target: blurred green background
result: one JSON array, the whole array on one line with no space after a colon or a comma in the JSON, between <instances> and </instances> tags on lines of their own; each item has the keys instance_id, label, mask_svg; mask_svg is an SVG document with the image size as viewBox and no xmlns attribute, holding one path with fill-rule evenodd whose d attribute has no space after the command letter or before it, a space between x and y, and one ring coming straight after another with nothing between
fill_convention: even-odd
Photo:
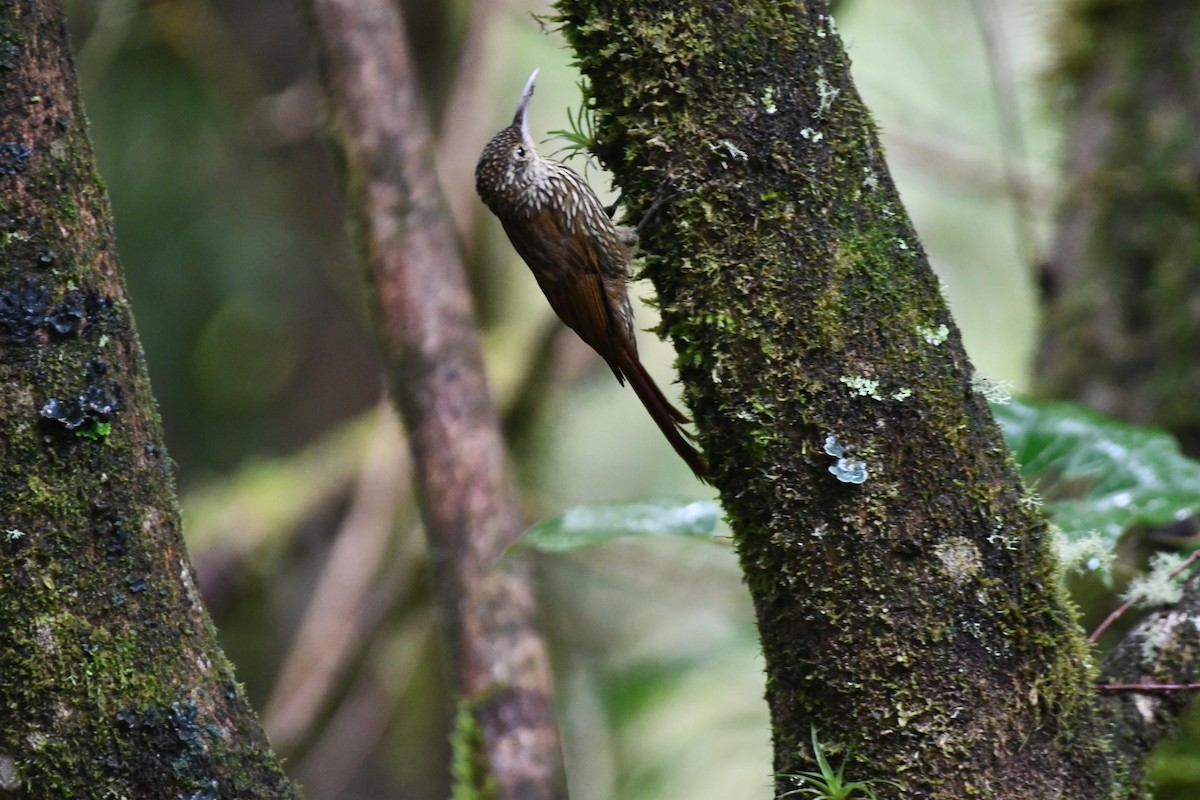
<instances>
[{"instance_id":1,"label":"blurred green background","mask_svg":"<svg viewBox=\"0 0 1200 800\"><path fill-rule=\"evenodd\" d=\"M227 649L291 771L315 798L441 798L447 796L446 726L452 711L401 438L379 406L383 383L362 289L362 272L350 253L334 167L321 135L321 105L301 12L291 0L93 0L67 3L101 174L111 191L123 267L181 488L193 556ZM1033 278L1053 220L1062 123L1041 77L1051 62L1052 4L1030 0L842 0L836 14L859 88L880 123L893 173L946 291L978 371L1024 388L1036 332ZM771 796L769 732L751 611L731 550L711 543L641 542L539 559L540 589L555 661L573 798L764 800ZM569 52L534 16L550 10L539 2L402 1L439 140L439 168L471 268L493 387L501 406L508 405L553 317L530 276L474 195L472 170L480 148L510 117L524 79L535 66L542 70L530 125L536 132L562 128L580 100ZM575 503L664 494L709 497L660 437L636 400L584 346L567 337L557 343L548 397L515 456L531 520ZM669 383L671 348L646 335L641 344L650 373ZM612 197L605 175L593 169L589 178L602 195ZM639 326L652 327L653 311L640 307Z\"/></svg>"}]
</instances>

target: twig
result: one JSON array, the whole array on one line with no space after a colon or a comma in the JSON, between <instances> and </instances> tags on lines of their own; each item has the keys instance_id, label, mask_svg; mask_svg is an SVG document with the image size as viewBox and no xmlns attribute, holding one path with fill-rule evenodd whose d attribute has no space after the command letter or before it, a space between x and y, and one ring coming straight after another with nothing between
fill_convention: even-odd
<instances>
[{"instance_id":1,"label":"twig","mask_svg":"<svg viewBox=\"0 0 1200 800\"><path fill-rule=\"evenodd\" d=\"M351 623L361 617L373 581L379 571L392 532L397 500L407 473L400 435L390 409L381 409L370 450L364 460L351 503L338 532L325 565L264 710L263 719L275 747L285 752L293 749L308 732L332 690L336 680L359 645L362 627Z\"/></svg>"},{"instance_id":2,"label":"twig","mask_svg":"<svg viewBox=\"0 0 1200 800\"><path fill-rule=\"evenodd\" d=\"M1095 644L1102 635L1119 619L1133 607L1133 603L1127 602L1112 612L1093 632L1088 639L1088 644ZM1200 550L1196 550L1168 575L1168 579L1174 578L1194 563L1200 556Z\"/></svg>"},{"instance_id":3,"label":"twig","mask_svg":"<svg viewBox=\"0 0 1200 800\"><path fill-rule=\"evenodd\" d=\"M398 628L376 638L370 644L354 681L340 700L296 767L296 775L313 797L342 797L351 794L352 782L361 775L364 765L373 751L380 747L390 726L394 724L397 703L414 690L413 685L420 673L420 662L433 642L435 614L426 606L402 621ZM385 599L387 605L394 605L395 597Z\"/></svg>"},{"instance_id":4,"label":"twig","mask_svg":"<svg viewBox=\"0 0 1200 800\"><path fill-rule=\"evenodd\" d=\"M971 0L970 4L980 31L996 102L997 114L999 121L1003 170L1014 210L1014 231L1018 245L1030 274L1034 274L1037 261L1037 250L1029 201L1030 191L1026 165L1028 160L1021 124L1017 90L1013 78L1014 69L1009 57L1009 47L1004 39L999 9L994 0Z\"/></svg>"},{"instance_id":5,"label":"twig","mask_svg":"<svg viewBox=\"0 0 1200 800\"><path fill-rule=\"evenodd\" d=\"M453 78L438 128L439 132L437 167L447 191L447 201L466 248L472 248L476 237L470 235L482 206L477 200L474 189L474 171L476 151L491 133L487 126L492 120L492 99L497 93L492 83L498 63L489 44L489 34L495 33L491 22L499 4L496 0L473 0L469 5L469 10Z\"/></svg>"},{"instance_id":6,"label":"twig","mask_svg":"<svg viewBox=\"0 0 1200 800\"><path fill-rule=\"evenodd\" d=\"M1094 684L1094 690L1105 692L1127 692L1138 693L1161 692L1192 691L1200 690L1200 683L1174 684L1148 683L1128 683L1124 684Z\"/></svg>"}]
</instances>

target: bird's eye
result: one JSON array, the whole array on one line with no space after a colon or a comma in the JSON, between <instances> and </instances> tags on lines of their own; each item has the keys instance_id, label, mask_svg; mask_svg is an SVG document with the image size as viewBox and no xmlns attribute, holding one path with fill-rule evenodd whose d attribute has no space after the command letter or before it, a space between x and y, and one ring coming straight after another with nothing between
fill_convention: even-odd
<instances>
[{"instance_id":1,"label":"bird's eye","mask_svg":"<svg viewBox=\"0 0 1200 800\"><path fill-rule=\"evenodd\" d=\"M526 149L522 146L517 146L516 153L518 157L523 158L526 156Z\"/></svg>"}]
</instances>

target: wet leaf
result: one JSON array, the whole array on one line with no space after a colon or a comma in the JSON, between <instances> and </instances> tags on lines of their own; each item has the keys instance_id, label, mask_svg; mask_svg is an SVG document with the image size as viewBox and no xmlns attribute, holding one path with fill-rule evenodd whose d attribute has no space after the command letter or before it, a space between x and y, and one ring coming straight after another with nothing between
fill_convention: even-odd
<instances>
[{"instance_id":1,"label":"wet leaf","mask_svg":"<svg viewBox=\"0 0 1200 800\"><path fill-rule=\"evenodd\" d=\"M1200 463L1182 455L1175 439L1164 432L1117 421L1080 406L1068 403L1035 403L1015 401L991 407L1027 482L1042 496L1048 514L1069 540L1079 540L1098 533L1111 550L1125 531L1190 525L1200 508Z\"/></svg>"},{"instance_id":2,"label":"wet leaf","mask_svg":"<svg viewBox=\"0 0 1200 800\"><path fill-rule=\"evenodd\" d=\"M678 498L655 498L636 501L576 506L532 526L516 543L515 547L527 547L546 552L564 552L627 537L667 537L710 538L715 530L719 511L715 502Z\"/></svg>"}]
</instances>

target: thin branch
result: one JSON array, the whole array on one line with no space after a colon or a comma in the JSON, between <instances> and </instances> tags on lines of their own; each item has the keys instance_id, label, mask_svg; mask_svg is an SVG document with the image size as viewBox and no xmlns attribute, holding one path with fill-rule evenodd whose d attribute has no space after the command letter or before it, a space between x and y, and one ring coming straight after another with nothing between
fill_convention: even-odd
<instances>
[{"instance_id":1,"label":"thin branch","mask_svg":"<svg viewBox=\"0 0 1200 800\"><path fill-rule=\"evenodd\" d=\"M1200 683L1175 684L1153 683L1130 683L1126 684L1095 684L1095 690L1102 692L1123 692L1140 693L1163 692L1192 691L1200 690Z\"/></svg>"},{"instance_id":2,"label":"thin branch","mask_svg":"<svg viewBox=\"0 0 1200 800\"><path fill-rule=\"evenodd\" d=\"M403 443L390 409L379 414L374 441L364 460L349 511L344 518L322 572L262 715L275 748L288 752L307 735L352 654L358 650L364 628L354 622L361 617L391 538L400 488L409 476L402 454Z\"/></svg>"},{"instance_id":3,"label":"thin branch","mask_svg":"<svg viewBox=\"0 0 1200 800\"><path fill-rule=\"evenodd\" d=\"M1009 57L1009 48L1004 38L999 8L994 0L971 0L971 6L984 46L990 79L992 83L1000 129L1002 162L1005 179L1013 206L1014 230L1019 248L1029 273L1033 274L1038 260L1030 204L1030 181L1025 168L1028 158L1021 123L1017 89L1013 79L1014 68Z\"/></svg>"},{"instance_id":4,"label":"thin branch","mask_svg":"<svg viewBox=\"0 0 1200 800\"><path fill-rule=\"evenodd\" d=\"M333 709L296 768L297 775L312 795L322 797L341 797L349 794L353 783L360 775L371 753L377 749L396 720L396 706L412 689L420 672L420 663L434 634L435 615L428 606L422 606L384 636L377 636L369 645L361 668L345 694ZM395 598L386 598L389 607L394 605Z\"/></svg>"},{"instance_id":5,"label":"thin branch","mask_svg":"<svg viewBox=\"0 0 1200 800\"><path fill-rule=\"evenodd\" d=\"M1127 602L1112 612L1093 632L1088 638L1088 643L1094 645L1108 629L1136 604ZM1193 553L1177 567L1168 574L1168 579L1173 579L1197 561L1200 557L1200 549Z\"/></svg>"},{"instance_id":6,"label":"thin branch","mask_svg":"<svg viewBox=\"0 0 1200 800\"><path fill-rule=\"evenodd\" d=\"M438 129L437 160L439 174L447 191L447 201L458 229L464 235L471 230L482 206L477 202L473 188L473 174L477 149L490 133L486 128L491 119L491 98L494 88L489 69L489 34L494 31L490 23L497 10L497 0L472 0L449 94Z\"/></svg>"}]
</instances>

